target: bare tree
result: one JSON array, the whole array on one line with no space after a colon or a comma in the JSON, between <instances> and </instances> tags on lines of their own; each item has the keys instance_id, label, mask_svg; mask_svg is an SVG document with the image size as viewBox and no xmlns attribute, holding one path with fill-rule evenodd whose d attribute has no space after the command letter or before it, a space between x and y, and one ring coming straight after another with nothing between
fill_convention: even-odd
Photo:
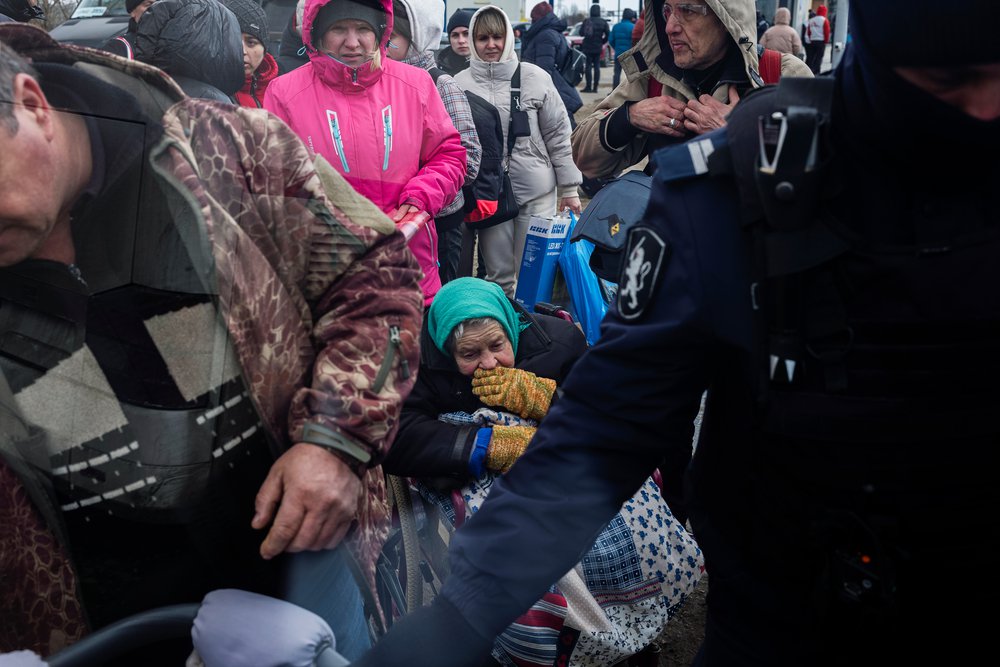
<instances>
[{"instance_id":1,"label":"bare tree","mask_svg":"<svg viewBox=\"0 0 1000 667\"><path fill-rule=\"evenodd\" d=\"M44 9L45 17L42 27L49 30L59 25L71 17L73 13L80 4L80 0L38 0L38 5Z\"/></svg>"}]
</instances>

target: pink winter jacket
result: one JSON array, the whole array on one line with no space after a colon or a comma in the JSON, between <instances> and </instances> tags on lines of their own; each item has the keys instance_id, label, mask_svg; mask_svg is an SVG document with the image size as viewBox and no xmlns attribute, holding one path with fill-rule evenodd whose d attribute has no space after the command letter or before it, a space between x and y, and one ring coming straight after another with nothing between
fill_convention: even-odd
<instances>
[{"instance_id":1,"label":"pink winter jacket","mask_svg":"<svg viewBox=\"0 0 1000 667\"><path fill-rule=\"evenodd\" d=\"M425 275L421 283L427 306L440 288L437 257L437 235L432 218L455 197L465 180L466 152L428 72L390 59L385 54L385 45L392 28L392 0L381 0L388 17L383 35L380 39L381 69L366 63L354 69L313 48L312 25L320 9L328 3L343 0L307 0L303 20L303 40L311 62L271 81L265 96L264 107L279 116L302 138L310 150L325 157L355 189L387 213L406 203L429 213L432 219L408 242Z\"/></svg>"}]
</instances>

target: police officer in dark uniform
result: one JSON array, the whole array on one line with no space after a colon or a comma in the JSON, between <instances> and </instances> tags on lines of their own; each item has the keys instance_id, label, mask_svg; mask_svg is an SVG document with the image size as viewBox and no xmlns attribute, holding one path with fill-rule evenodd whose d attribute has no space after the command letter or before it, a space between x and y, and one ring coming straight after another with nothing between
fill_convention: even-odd
<instances>
[{"instance_id":1,"label":"police officer in dark uniform","mask_svg":"<svg viewBox=\"0 0 1000 667\"><path fill-rule=\"evenodd\" d=\"M998 479L1000 340L1000 49L987 33L1000 20L1000 9L966 0L949 5L946 12L962 16L962 33L946 34L939 3L917 0L902 14L886 3L852 3L852 42L833 78L790 81L748 97L730 118L728 128L659 153L652 198L643 222L631 232L616 304L603 323L601 339L576 366L523 458L497 485L484 507L452 540L450 577L437 601L400 622L360 664L473 665L494 637L582 555L601 527L655 466L663 468L666 494L682 495L710 574L706 635L698 665L963 664L992 648L990 620L998 591ZM697 451L687 465L695 415L704 389L709 391ZM676 472L687 467L682 490Z\"/></svg>"}]
</instances>

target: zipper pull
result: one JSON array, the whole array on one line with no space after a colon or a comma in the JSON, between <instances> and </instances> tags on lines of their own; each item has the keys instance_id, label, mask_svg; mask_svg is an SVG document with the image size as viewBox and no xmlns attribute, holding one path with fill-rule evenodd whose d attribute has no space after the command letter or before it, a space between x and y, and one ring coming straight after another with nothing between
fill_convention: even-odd
<instances>
[{"instance_id":1,"label":"zipper pull","mask_svg":"<svg viewBox=\"0 0 1000 667\"><path fill-rule=\"evenodd\" d=\"M348 164L344 147L337 113L331 110L327 110L327 118L334 144L335 151L340 159L345 174L351 172Z\"/></svg>"},{"instance_id":2,"label":"zipper pull","mask_svg":"<svg viewBox=\"0 0 1000 667\"><path fill-rule=\"evenodd\" d=\"M410 377L410 371L408 361L402 354L400 332L399 327L395 325L390 325L390 342L400 354L400 359L401 377L405 380Z\"/></svg>"},{"instance_id":3,"label":"zipper pull","mask_svg":"<svg viewBox=\"0 0 1000 667\"><path fill-rule=\"evenodd\" d=\"M382 167L383 171L387 170L389 162L390 153L392 149L392 117L391 104L382 109L383 132L384 150L384 158Z\"/></svg>"}]
</instances>

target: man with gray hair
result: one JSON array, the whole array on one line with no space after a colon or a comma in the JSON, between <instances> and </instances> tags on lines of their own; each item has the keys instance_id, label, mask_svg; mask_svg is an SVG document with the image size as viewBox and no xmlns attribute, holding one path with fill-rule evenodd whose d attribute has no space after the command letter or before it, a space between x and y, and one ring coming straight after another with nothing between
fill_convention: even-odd
<instances>
[{"instance_id":1,"label":"man with gray hair","mask_svg":"<svg viewBox=\"0 0 1000 667\"><path fill-rule=\"evenodd\" d=\"M358 588L345 561L347 547L361 559L378 553L387 531L381 462L396 428L401 404L413 385L422 312L419 269L393 225L269 112L187 97L162 71L98 51L58 44L40 28L8 22L0 26L0 431L0 573L0 651L27 648L45 655L125 616L167 604L198 602L210 589L241 588L288 598L324 617L337 632L341 653L358 655L369 643ZM168 652L129 664L159 664L175 656Z\"/></svg>"}]
</instances>

